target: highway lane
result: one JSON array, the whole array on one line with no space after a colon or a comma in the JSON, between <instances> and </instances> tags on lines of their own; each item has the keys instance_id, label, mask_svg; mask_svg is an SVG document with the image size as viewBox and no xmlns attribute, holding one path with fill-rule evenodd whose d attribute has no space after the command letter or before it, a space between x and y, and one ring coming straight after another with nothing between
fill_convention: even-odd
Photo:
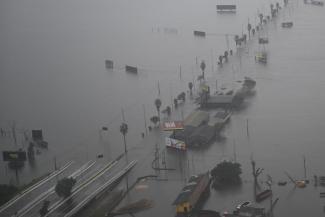
<instances>
[{"instance_id":1,"label":"highway lane","mask_svg":"<svg viewBox=\"0 0 325 217\"><path fill-rule=\"evenodd\" d=\"M55 193L55 187L54 185L46 191L41 194L33 200L27 204L21 209L17 212L17 216L23 216L31 210L40 203L45 200L50 196ZM78 182L80 181L79 177L81 176L86 172L92 167L94 166L96 162L94 161L89 161L69 176L69 178L73 178L77 180Z\"/></svg>"},{"instance_id":2,"label":"highway lane","mask_svg":"<svg viewBox=\"0 0 325 217\"><path fill-rule=\"evenodd\" d=\"M51 216L57 211L59 207L64 206L72 201L73 201L74 196L79 194L79 192L86 192L88 193L87 189L91 186L100 187L95 183L100 182L104 179L99 179L105 176L103 175L114 167L118 163L119 162L115 161L106 165L100 170L95 173L95 174L87 179L79 185L74 188L72 193L69 197L65 198L63 198L57 201L49 207L49 213L45 216ZM53 215L56 216L56 214ZM92 191L94 190L93 188Z\"/></svg>"},{"instance_id":3,"label":"highway lane","mask_svg":"<svg viewBox=\"0 0 325 217\"><path fill-rule=\"evenodd\" d=\"M96 161L96 163L83 172L78 174L75 177L77 181L75 187L76 188L78 188L78 186L83 185L84 182L92 177L98 173L98 171L104 167L105 163L106 162L100 162ZM22 212L20 216L31 216L36 217L34 216L39 216L39 210L41 209L43 200L41 200L31 206L30 208ZM54 191L49 194L47 195L46 200L50 201L50 207L57 203L61 201L61 198L57 196L57 195ZM47 192L51 190L49 189L48 188ZM53 187L52 185L53 189L54 190L54 185ZM73 174L69 175L72 176L72 175ZM45 191L44 194L46 193Z\"/></svg>"},{"instance_id":4,"label":"highway lane","mask_svg":"<svg viewBox=\"0 0 325 217\"><path fill-rule=\"evenodd\" d=\"M28 188L21 192L15 197L9 201L0 208L0 216L4 216L4 217L13 215L18 210L26 203L38 195L50 186L52 186L55 181L55 178L59 177L70 171L72 167L73 161L71 161L66 164L57 170L53 172L43 179Z\"/></svg>"},{"instance_id":5,"label":"highway lane","mask_svg":"<svg viewBox=\"0 0 325 217\"><path fill-rule=\"evenodd\" d=\"M106 184L108 185L109 182L115 179L118 174L120 175L125 169L128 164L128 163L123 161L118 163L113 169L108 172L107 172L100 176L90 184L86 186L86 187L72 195L72 197L68 199L63 202L58 206L56 208L53 212L51 212L49 216L53 217L56 216L62 216L66 215L70 212L73 212L73 209L77 207L80 203L83 203L85 199L92 197L94 194L94 192L102 190L102 186Z\"/></svg>"},{"instance_id":6,"label":"highway lane","mask_svg":"<svg viewBox=\"0 0 325 217\"><path fill-rule=\"evenodd\" d=\"M116 174L106 182L98 188L93 192L86 197L71 210L63 217L71 217L78 213L81 209L102 193L109 189L113 184L117 182L134 167L137 163L137 161L132 161L123 169Z\"/></svg>"}]
</instances>

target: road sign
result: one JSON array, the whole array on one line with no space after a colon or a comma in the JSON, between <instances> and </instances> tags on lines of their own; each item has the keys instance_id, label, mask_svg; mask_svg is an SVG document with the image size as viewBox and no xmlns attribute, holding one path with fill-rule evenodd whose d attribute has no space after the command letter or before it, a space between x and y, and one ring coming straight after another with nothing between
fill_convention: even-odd
<instances>
[{"instance_id":1,"label":"road sign","mask_svg":"<svg viewBox=\"0 0 325 217\"><path fill-rule=\"evenodd\" d=\"M165 131L180 130L184 129L183 122L181 121L166 121L168 122L164 122L162 125L163 130Z\"/></svg>"},{"instance_id":2,"label":"road sign","mask_svg":"<svg viewBox=\"0 0 325 217\"><path fill-rule=\"evenodd\" d=\"M26 161L27 157L26 156L26 152L24 151L3 151L3 160L6 161Z\"/></svg>"}]
</instances>

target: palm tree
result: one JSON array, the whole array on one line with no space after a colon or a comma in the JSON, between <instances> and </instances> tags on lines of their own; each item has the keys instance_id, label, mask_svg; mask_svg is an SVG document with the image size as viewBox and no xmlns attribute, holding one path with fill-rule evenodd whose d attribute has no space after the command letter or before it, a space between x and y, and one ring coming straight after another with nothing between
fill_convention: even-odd
<instances>
[{"instance_id":1,"label":"palm tree","mask_svg":"<svg viewBox=\"0 0 325 217\"><path fill-rule=\"evenodd\" d=\"M127 152L126 143L126 135L128 131L128 125L126 123L122 123L120 127L120 132L121 132L123 136L124 142L125 154Z\"/></svg>"},{"instance_id":2,"label":"palm tree","mask_svg":"<svg viewBox=\"0 0 325 217\"><path fill-rule=\"evenodd\" d=\"M249 36L250 39L251 27L252 29L252 27L250 23L248 23L247 28Z\"/></svg>"},{"instance_id":3,"label":"palm tree","mask_svg":"<svg viewBox=\"0 0 325 217\"><path fill-rule=\"evenodd\" d=\"M168 106L166 108L167 115L170 116L171 114L171 108L172 107Z\"/></svg>"},{"instance_id":4,"label":"palm tree","mask_svg":"<svg viewBox=\"0 0 325 217\"><path fill-rule=\"evenodd\" d=\"M224 53L224 57L226 62L228 61L228 51L225 51Z\"/></svg>"},{"instance_id":5,"label":"palm tree","mask_svg":"<svg viewBox=\"0 0 325 217\"><path fill-rule=\"evenodd\" d=\"M237 35L235 35L234 39L237 47L239 40L239 36Z\"/></svg>"},{"instance_id":6,"label":"palm tree","mask_svg":"<svg viewBox=\"0 0 325 217\"><path fill-rule=\"evenodd\" d=\"M276 10L279 11L280 7L279 3L277 1L276 6Z\"/></svg>"},{"instance_id":7,"label":"palm tree","mask_svg":"<svg viewBox=\"0 0 325 217\"><path fill-rule=\"evenodd\" d=\"M218 59L219 59L218 65L219 64L221 67L222 65L223 56L221 54Z\"/></svg>"},{"instance_id":8,"label":"palm tree","mask_svg":"<svg viewBox=\"0 0 325 217\"><path fill-rule=\"evenodd\" d=\"M202 59L201 65L200 63L200 67L202 71L202 76L204 80L204 72L206 65L204 61Z\"/></svg>"},{"instance_id":9,"label":"palm tree","mask_svg":"<svg viewBox=\"0 0 325 217\"><path fill-rule=\"evenodd\" d=\"M157 125L157 124L160 120L158 116L154 116L150 118L150 120L156 127Z\"/></svg>"},{"instance_id":10,"label":"palm tree","mask_svg":"<svg viewBox=\"0 0 325 217\"><path fill-rule=\"evenodd\" d=\"M263 14L261 14L263 13L259 14L260 23L262 26L263 22Z\"/></svg>"},{"instance_id":11,"label":"palm tree","mask_svg":"<svg viewBox=\"0 0 325 217\"><path fill-rule=\"evenodd\" d=\"M176 110L178 106L178 101L175 97L174 100L174 106Z\"/></svg>"},{"instance_id":12,"label":"palm tree","mask_svg":"<svg viewBox=\"0 0 325 217\"><path fill-rule=\"evenodd\" d=\"M160 99L158 97L155 101L155 104L157 111L159 119L160 121L160 108L162 103Z\"/></svg>"},{"instance_id":13,"label":"palm tree","mask_svg":"<svg viewBox=\"0 0 325 217\"><path fill-rule=\"evenodd\" d=\"M192 92L193 84L194 83L190 82L189 81L188 86L190 90L190 94L192 97Z\"/></svg>"}]
</instances>

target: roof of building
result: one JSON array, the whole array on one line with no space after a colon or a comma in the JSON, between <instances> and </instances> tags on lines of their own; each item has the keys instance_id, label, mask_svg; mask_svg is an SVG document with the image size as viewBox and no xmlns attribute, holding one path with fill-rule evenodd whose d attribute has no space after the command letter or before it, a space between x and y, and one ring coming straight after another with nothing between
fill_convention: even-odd
<instances>
[{"instance_id":1,"label":"roof of building","mask_svg":"<svg viewBox=\"0 0 325 217\"><path fill-rule=\"evenodd\" d=\"M175 139L181 140L185 140L188 137L194 132L196 128L194 127L188 126L183 129L185 130L180 130L174 131L173 135L171 137Z\"/></svg>"},{"instance_id":2,"label":"roof of building","mask_svg":"<svg viewBox=\"0 0 325 217\"><path fill-rule=\"evenodd\" d=\"M205 122L208 122L209 118L209 113L202 111L198 110L193 112L184 120L184 126L190 126L197 127L201 125Z\"/></svg>"},{"instance_id":3,"label":"roof of building","mask_svg":"<svg viewBox=\"0 0 325 217\"><path fill-rule=\"evenodd\" d=\"M173 203L173 205L177 205L188 201L189 198L192 193L192 191L188 190L189 191L184 191L179 194Z\"/></svg>"},{"instance_id":4,"label":"roof of building","mask_svg":"<svg viewBox=\"0 0 325 217\"><path fill-rule=\"evenodd\" d=\"M207 173L205 174L201 174L196 176L192 176L189 180L188 184L183 188L181 193L179 194L175 200L172 205L177 205L183 203L188 202L189 199L192 193L196 187L198 182L200 181L200 179L204 177Z\"/></svg>"},{"instance_id":5,"label":"roof of building","mask_svg":"<svg viewBox=\"0 0 325 217\"><path fill-rule=\"evenodd\" d=\"M218 111L214 116L214 118L225 119L229 114L229 112L223 111Z\"/></svg>"}]
</instances>

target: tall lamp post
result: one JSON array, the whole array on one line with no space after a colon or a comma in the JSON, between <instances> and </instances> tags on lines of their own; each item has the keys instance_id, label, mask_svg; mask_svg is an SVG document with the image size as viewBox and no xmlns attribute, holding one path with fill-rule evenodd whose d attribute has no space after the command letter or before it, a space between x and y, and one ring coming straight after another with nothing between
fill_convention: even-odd
<instances>
[{"instance_id":1,"label":"tall lamp post","mask_svg":"<svg viewBox=\"0 0 325 217\"><path fill-rule=\"evenodd\" d=\"M121 132L123 136L124 142L125 153L127 153L126 139L126 135L128 131L128 125L126 123L122 123L120 127L120 132Z\"/></svg>"}]
</instances>

